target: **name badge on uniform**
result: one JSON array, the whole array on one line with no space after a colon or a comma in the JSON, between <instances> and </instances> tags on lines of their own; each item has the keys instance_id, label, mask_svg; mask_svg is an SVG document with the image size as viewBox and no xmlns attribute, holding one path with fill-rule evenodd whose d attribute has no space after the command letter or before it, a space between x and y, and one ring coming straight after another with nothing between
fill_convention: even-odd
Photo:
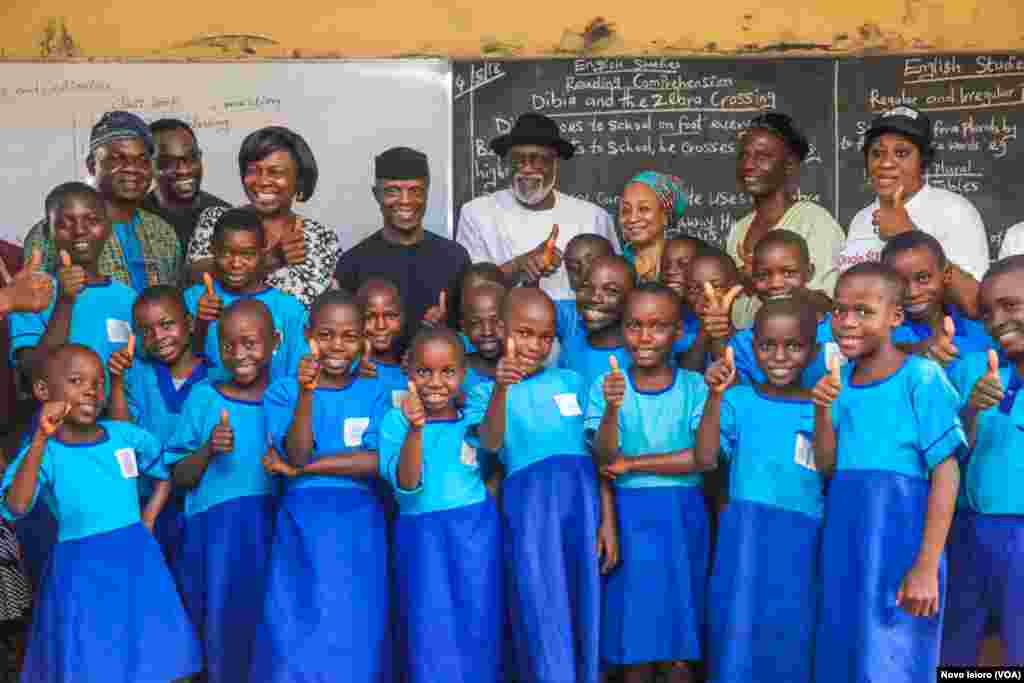
<instances>
[{"instance_id":1,"label":"name badge on uniform","mask_svg":"<svg viewBox=\"0 0 1024 683\"><path fill-rule=\"evenodd\" d=\"M391 400L393 408L401 409L403 403L408 395L408 390L393 390L391 393Z\"/></svg>"},{"instance_id":2,"label":"name badge on uniform","mask_svg":"<svg viewBox=\"0 0 1024 683\"><path fill-rule=\"evenodd\" d=\"M115 319L107 319L106 323L107 327L108 340L113 343L127 343L131 335L131 325L126 321Z\"/></svg>"},{"instance_id":3,"label":"name badge on uniform","mask_svg":"<svg viewBox=\"0 0 1024 683\"><path fill-rule=\"evenodd\" d=\"M583 413L575 393L566 393L554 395L554 400L557 405L561 415L568 417L581 416Z\"/></svg>"},{"instance_id":4,"label":"name badge on uniform","mask_svg":"<svg viewBox=\"0 0 1024 683\"><path fill-rule=\"evenodd\" d=\"M123 478L137 478L139 475L135 453L134 449L130 448L123 448L115 451L115 455L120 467Z\"/></svg>"},{"instance_id":5,"label":"name badge on uniform","mask_svg":"<svg viewBox=\"0 0 1024 683\"><path fill-rule=\"evenodd\" d=\"M343 433L345 446L350 447L358 447L361 445L363 436L369 425L370 420L367 416L357 418L346 418L343 424Z\"/></svg>"},{"instance_id":6,"label":"name badge on uniform","mask_svg":"<svg viewBox=\"0 0 1024 683\"><path fill-rule=\"evenodd\" d=\"M471 446L467 443L463 441L460 456L460 461L468 467L478 468L477 449Z\"/></svg>"},{"instance_id":7,"label":"name badge on uniform","mask_svg":"<svg viewBox=\"0 0 1024 683\"><path fill-rule=\"evenodd\" d=\"M794 462L801 466L813 471L817 471L813 443L806 433L802 432L796 434Z\"/></svg>"}]
</instances>

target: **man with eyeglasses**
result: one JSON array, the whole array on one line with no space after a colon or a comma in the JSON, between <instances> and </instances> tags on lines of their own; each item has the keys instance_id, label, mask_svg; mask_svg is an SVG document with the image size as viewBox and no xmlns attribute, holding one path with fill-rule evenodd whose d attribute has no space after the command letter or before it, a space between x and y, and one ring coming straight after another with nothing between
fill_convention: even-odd
<instances>
[{"instance_id":1,"label":"man with eyeglasses","mask_svg":"<svg viewBox=\"0 0 1024 683\"><path fill-rule=\"evenodd\" d=\"M457 242L465 246L474 262L487 261L496 263L509 278L525 284L539 284L554 300L575 298L565 271L561 266L561 253L571 238L584 233L594 233L609 239L618 251L618 241L611 216L597 205L562 193L556 190L563 162L572 158L575 150L570 142L562 138L557 123L541 114L527 113L519 117L510 132L491 141L490 148L500 157L511 180L509 188L473 200L462 207L456 235ZM554 249L545 248L556 224L558 228Z\"/></svg>"},{"instance_id":2,"label":"man with eyeglasses","mask_svg":"<svg viewBox=\"0 0 1024 683\"><path fill-rule=\"evenodd\" d=\"M104 114L91 131L87 167L97 190L106 204L107 213L113 223L113 230L101 253L98 266L101 274L113 278L139 291L156 284L178 285L182 275L183 251L174 228L159 216L142 207L153 177L153 141L148 127L141 118L131 112L113 111ZM49 272L54 272L60 260L52 240L51 216L47 215L31 228L24 241L25 254L37 248L43 257L43 267Z\"/></svg>"},{"instance_id":3,"label":"man with eyeglasses","mask_svg":"<svg viewBox=\"0 0 1024 683\"><path fill-rule=\"evenodd\" d=\"M183 249L187 247L201 212L210 207L230 207L227 201L201 190L201 184L204 170L202 151L192 128L184 121L172 118L165 118L152 122L149 127L156 149L155 161L156 181L151 191L146 195L143 208L160 216L174 227Z\"/></svg>"}]
</instances>

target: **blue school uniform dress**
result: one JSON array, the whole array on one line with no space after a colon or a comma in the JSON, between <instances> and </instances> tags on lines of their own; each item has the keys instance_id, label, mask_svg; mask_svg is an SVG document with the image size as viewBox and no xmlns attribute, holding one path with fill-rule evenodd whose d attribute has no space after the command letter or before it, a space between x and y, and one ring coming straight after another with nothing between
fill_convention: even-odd
<instances>
[{"instance_id":1,"label":"blue school uniform dress","mask_svg":"<svg viewBox=\"0 0 1024 683\"><path fill-rule=\"evenodd\" d=\"M125 375L125 392L130 412L137 425L156 436L162 446L169 442L179 423L183 406L193 387L205 380L215 371L207 359L201 356L191 375L182 382L175 381L167 365L138 355ZM154 528L154 534L160 544L169 565L173 568L180 550L184 521L180 492L175 492L167 502L157 519ZM153 482L151 478L139 477L140 499L144 505L152 494Z\"/></svg>"},{"instance_id":2,"label":"blue school uniform dress","mask_svg":"<svg viewBox=\"0 0 1024 683\"><path fill-rule=\"evenodd\" d=\"M581 398L585 401L589 395L590 387L599 376L610 370L609 356L615 356L621 369L633 364L625 345L609 348L596 348L591 345L585 333L572 336L563 343L557 367L577 372L583 379Z\"/></svg>"},{"instance_id":3,"label":"blue school uniform dress","mask_svg":"<svg viewBox=\"0 0 1024 683\"><path fill-rule=\"evenodd\" d=\"M768 381L767 376L758 363L754 348L754 331L752 327L737 331L727 344L734 349L734 360L739 382L746 384L762 384ZM829 316L817 324L816 339L817 348L812 359L800 376L800 387L811 388L828 372L827 362L830 355L839 354L838 347L834 344L831 328L831 317Z\"/></svg>"},{"instance_id":4,"label":"blue school uniform dress","mask_svg":"<svg viewBox=\"0 0 1024 683\"><path fill-rule=\"evenodd\" d=\"M401 488L398 479L399 461L409 425L399 409L390 410L382 421L380 441L380 475L390 483L401 509L394 526L394 565L396 573L399 642L402 646L402 667L408 683L432 683L440 674L447 683L496 683L502 679L505 623L501 522L495 504L488 494L481 476L479 441L472 432L484 416L479 408L466 410L451 420L428 420L422 432L422 473L419 485L412 489Z\"/></svg>"},{"instance_id":5,"label":"blue school uniform dress","mask_svg":"<svg viewBox=\"0 0 1024 683\"><path fill-rule=\"evenodd\" d=\"M942 647L942 665L965 666L977 664L986 623L993 618L997 621L1006 647L1006 665L1024 666L1024 459L1024 398L1020 397L1024 380L1011 364L1003 364L999 371L1005 399L998 405L978 413L976 420L976 441L961 473L967 508L958 510L959 534L950 536L948 547L949 583ZM959 392L965 408L975 383L988 372L987 353L966 354L949 368L950 379Z\"/></svg>"},{"instance_id":6,"label":"blue school uniform dress","mask_svg":"<svg viewBox=\"0 0 1024 683\"><path fill-rule=\"evenodd\" d=\"M596 473L583 438L582 379L576 372L548 367L508 389L505 438L499 456L506 470L502 499L507 590L516 668L523 680L533 683L597 683L599 665L600 578L596 542L600 518L600 503ZM467 410L485 411L495 385L479 384L470 395Z\"/></svg>"},{"instance_id":7,"label":"blue school uniform dress","mask_svg":"<svg viewBox=\"0 0 1024 683\"><path fill-rule=\"evenodd\" d=\"M54 435L46 444L32 506L41 498L56 516L60 534L48 561L33 617L22 679L25 683L91 682L102 683L164 683L201 670L200 647L157 543L141 521L136 479L141 474L160 478L168 476L161 461L160 443L152 435L130 423L101 420L102 438L91 444L67 444ZM2 489L6 496L28 449L24 449L6 472ZM14 517L5 505L2 512L9 519Z\"/></svg>"},{"instance_id":8,"label":"blue school uniform dress","mask_svg":"<svg viewBox=\"0 0 1024 683\"><path fill-rule=\"evenodd\" d=\"M385 513L368 480L329 475L304 475L286 480L286 489L278 516L269 571L263 623L258 635L255 661L250 679L252 683L275 683L333 680L344 671L343 679L355 683L388 681L390 585ZM365 436L377 398L377 380L357 377L345 389L319 388L314 391L312 422L314 449L309 461L364 450ZM301 392L296 378L275 381L265 394L268 433L283 458L287 457L285 443Z\"/></svg>"},{"instance_id":9,"label":"blue school uniform dress","mask_svg":"<svg viewBox=\"0 0 1024 683\"><path fill-rule=\"evenodd\" d=\"M944 313L953 320L955 329L953 341L961 355L969 353L994 349L996 345L981 322L967 318L957 307L947 306ZM904 343L913 344L929 339L932 335L931 327L926 323L914 322L907 316L903 323L892 331L892 339L893 343Z\"/></svg>"},{"instance_id":10,"label":"blue school uniform dress","mask_svg":"<svg viewBox=\"0 0 1024 683\"><path fill-rule=\"evenodd\" d=\"M708 680L717 683L740 681L755 683L812 683L812 657L821 587L819 552L824 506L824 478L817 473L813 450L814 406L810 401L769 396L753 386L741 385L728 389L722 401L720 415L720 453L729 468L729 501L719 518L715 562L708 590ZM700 413L694 419L699 426Z\"/></svg>"},{"instance_id":11,"label":"blue school uniform dress","mask_svg":"<svg viewBox=\"0 0 1024 683\"><path fill-rule=\"evenodd\" d=\"M194 386L183 407L179 426L165 447L164 461L170 468L208 443L214 427L220 422L222 410L227 410L234 435L234 451L213 455L198 485L186 492L184 538L177 568L186 607L199 632L204 649L205 667L209 683L236 683L248 681L255 631L262 618L268 560L275 512L273 482L260 462L267 449L265 418L262 401L247 401L224 396L219 385L206 380Z\"/></svg>"},{"instance_id":12,"label":"blue school uniform dress","mask_svg":"<svg viewBox=\"0 0 1024 683\"><path fill-rule=\"evenodd\" d=\"M214 289L225 308L239 299L253 299L263 302L270 311L276 330L280 336L280 345L275 349L270 368L272 380L296 374L299 362L308 349L304 334L307 315L305 307L292 295L272 287L250 294L240 294L226 291L218 281L213 280ZM219 320L210 323L207 332L204 353L217 366L222 366L219 343ZM197 314L198 303L205 291L205 284L197 284L184 291L184 298L188 311L194 318Z\"/></svg>"},{"instance_id":13,"label":"blue school uniform dress","mask_svg":"<svg viewBox=\"0 0 1024 683\"><path fill-rule=\"evenodd\" d=\"M938 363L910 355L896 372L881 381L860 385L850 383L855 364L849 364L842 370L842 391L832 406L832 418L837 437L836 468L827 492L822 548L823 602L815 646L815 680L842 683L881 681L888 683L915 683L934 680L941 636L942 612L930 618L912 616L896 603L897 590L918 555L924 531L931 471L948 457L956 457L966 443L958 415L958 397ZM945 595L945 560L939 570L940 597Z\"/></svg>"},{"instance_id":14,"label":"blue school uniform dress","mask_svg":"<svg viewBox=\"0 0 1024 683\"><path fill-rule=\"evenodd\" d=\"M615 500L618 517L621 565L608 575L604 589L601 622L601 658L609 664L624 665L677 660L698 661L702 659L702 633L704 621L704 598L709 560L709 528L701 474L675 475L632 473L614 479ZM619 412L620 450L625 458L691 449L695 443L690 417L703 405L708 391L701 375L677 368L671 385L658 392L638 390L629 371L623 405ZM606 405L603 390L604 373L591 386L585 421L586 434L593 436L599 428Z\"/></svg>"}]
</instances>

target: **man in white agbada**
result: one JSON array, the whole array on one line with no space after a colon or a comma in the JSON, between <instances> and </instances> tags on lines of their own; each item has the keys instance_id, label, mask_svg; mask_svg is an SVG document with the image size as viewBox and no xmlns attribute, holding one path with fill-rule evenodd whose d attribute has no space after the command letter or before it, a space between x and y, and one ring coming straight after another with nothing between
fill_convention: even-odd
<instances>
[{"instance_id":1,"label":"man in white agbada","mask_svg":"<svg viewBox=\"0 0 1024 683\"><path fill-rule=\"evenodd\" d=\"M575 298L565 271L561 266L562 251L571 238L583 233L595 233L608 238L619 252L619 244L611 215L595 204L561 193L556 189L563 162L570 159L575 151L572 144L562 138L554 120L539 114L527 113L519 117L510 132L491 141L490 146L507 166L512 180L509 188L475 199L462 207L456 235L457 242L465 246L474 262L486 261L496 263L511 280L526 283L537 282L554 300ZM549 252L544 247L557 224L556 250Z\"/></svg>"}]
</instances>

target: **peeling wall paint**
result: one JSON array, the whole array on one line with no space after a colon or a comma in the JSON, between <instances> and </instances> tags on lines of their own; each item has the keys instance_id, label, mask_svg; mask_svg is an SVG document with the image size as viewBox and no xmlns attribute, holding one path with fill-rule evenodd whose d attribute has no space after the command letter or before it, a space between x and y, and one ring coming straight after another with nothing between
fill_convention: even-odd
<instances>
[{"instance_id":1,"label":"peeling wall paint","mask_svg":"<svg viewBox=\"0 0 1024 683\"><path fill-rule=\"evenodd\" d=\"M0 35L0 56L10 59L126 58L161 59L222 58L330 58L379 56L524 57L575 54L707 54L872 53L896 51L1021 49L1024 45L1024 3L977 0L864 0L858 3L837 0L809 3L786 0L723 0L713 3L627 3L604 0L579 1L521 0L514 5L466 0L406 0L402 3L378 3L371 0L311 0L293 5L255 5L241 0L180 0L161 13L157 6L123 0L83 3L78 0L53 0L43 3L8 0Z\"/></svg>"}]
</instances>

